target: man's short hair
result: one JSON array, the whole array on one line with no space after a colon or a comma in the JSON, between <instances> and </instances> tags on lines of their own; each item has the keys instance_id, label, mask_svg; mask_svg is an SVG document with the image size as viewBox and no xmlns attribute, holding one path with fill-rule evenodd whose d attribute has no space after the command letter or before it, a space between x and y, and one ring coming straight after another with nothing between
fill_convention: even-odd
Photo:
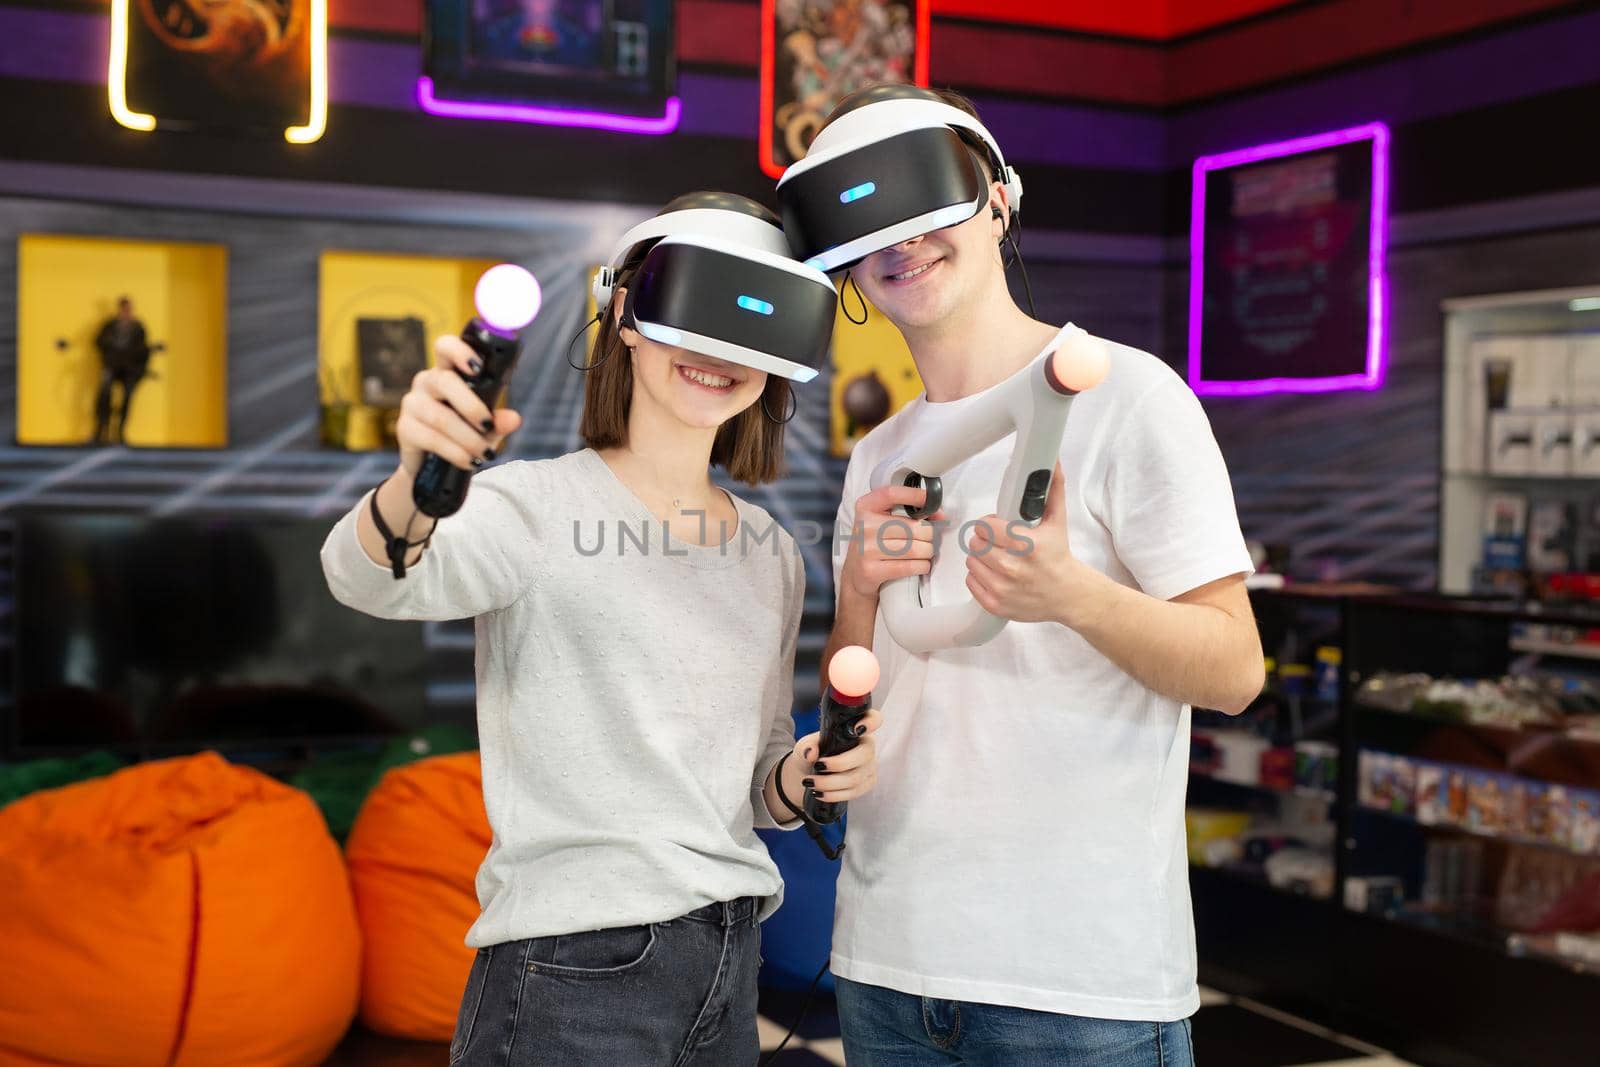
<instances>
[{"instance_id":1,"label":"man's short hair","mask_svg":"<svg viewBox=\"0 0 1600 1067\"><path fill-rule=\"evenodd\" d=\"M995 181L995 169L987 147L978 136L965 129L954 130L978 161L987 182ZM972 101L964 95L954 90L929 87L925 91L947 104L982 122L981 117ZM878 86L869 86L845 96L832 110L817 132L824 130L837 118L861 106L860 98Z\"/></svg>"}]
</instances>

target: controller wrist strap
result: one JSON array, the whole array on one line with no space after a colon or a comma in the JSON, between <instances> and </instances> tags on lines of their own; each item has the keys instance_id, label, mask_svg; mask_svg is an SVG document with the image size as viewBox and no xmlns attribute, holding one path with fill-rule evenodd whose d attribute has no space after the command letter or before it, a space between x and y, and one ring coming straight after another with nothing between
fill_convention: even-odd
<instances>
[{"instance_id":1,"label":"controller wrist strap","mask_svg":"<svg viewBox=\"0 0 1600 1067\"><path fill-rule=\"evenodd\" d=\"M370 511L375 527L385 543L385 552L395 579L401 579L405 576L406 568L405 557L411 548L426 548L431 541L433 530L429 530L428 536L419 541L411 542L406 539L419 511L415 508L406 523L405 536L396 536L383 518L377 502L377 489L370 495Z\"/></svg>"},{"instance_id":2,"label":"controller wrist strap","mask_svg":"<svg viewBox=\"0 0 1600 1067\"><path fill-rule=\"evenodd\" d=\"M842 840L836 848L830 845L823 833L822 826L806 814L803 807L797 806L789 797L783 788L782 773L784 765L793 753L792 751L783 756L775 766L774 772L774 786L780 800L787 809L802 822L803 827L828 860L837 861L846 846Z\"/></svg>"}]
</instances>

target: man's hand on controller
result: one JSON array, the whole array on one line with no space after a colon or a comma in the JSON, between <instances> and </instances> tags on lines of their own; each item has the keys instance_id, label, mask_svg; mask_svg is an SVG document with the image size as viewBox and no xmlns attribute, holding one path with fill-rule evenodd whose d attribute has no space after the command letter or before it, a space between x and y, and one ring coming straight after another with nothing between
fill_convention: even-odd
<instances>
[{"instance_id":1,"label":"man's hand on controller","mask_svg":"<svg viewBox=\"0 0 1600 1067\"><path fill-rule=\"evenodd\" d=\"M1044 513L1037 527L1014 526L1009 533L1006 522L993 513L977 521L966 551L967 587L979 605L992 614L1019 622L1053 621L1072 626L1075 611L1089 606L1094 582L1105 577L1072 555L1068 538L1067 515L1062 472L1058 462L1052 477Z\"/></svg>"},{"instance_id":2,"label":"man's hand on controller","mask_svg":"<svg viewBox=\"0 0 1600 1067\"><path fill-rule=\"evenodd\" d=\"M931 570L934 548L935 522L945 518L942 510L925 519L915 520L896 514L894 509L901 506L920 507L926 500L926 489L901 486L884 486L858 497L854 517L855 528L848 532L848 549L841 575L845 588L863 598L876 600L881 584L898 578L928 574Z\"/></svg>"}]
</instances>

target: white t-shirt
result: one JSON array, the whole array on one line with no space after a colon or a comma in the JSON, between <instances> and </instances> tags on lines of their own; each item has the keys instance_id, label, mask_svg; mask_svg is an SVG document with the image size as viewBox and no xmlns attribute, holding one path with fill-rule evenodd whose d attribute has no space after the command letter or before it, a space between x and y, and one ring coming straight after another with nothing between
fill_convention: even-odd
<instances>
[{"instance_id":1,"label":"white t-shirt","mask_svg":"<svg viewBox=\"0 0 1600 1067\"><path fill-rule=\"evenodd\" d=\"M848 840L838 890L832 969L841 977L914 994L1121 1020L1172 1021L1191 1015L1199 1006L1184 827L1190 719L1188 706L1150 691L1059 623L1012 623L984 646L917 655L895 645L880 615L873 644L884 671L873 701L883 711L877 788L849 805ZM1252 568L1236 517L1229 477L1203 409L1190 389L1170 368L1149 353L1107 342L1111 367L1103 384L1075 399L1060 453L1073 555L1121 583L1163 600ZM1013 434L943 476L946 517L931 581L936 604L966 597L964 554L956 539L962 523L993 513ZM981 395L935 405L920 396L862 440L851 454L835 538L836 589L857 498L869 490L870 472L916 434L936 431Z\"/></svg>"}]
</instances>

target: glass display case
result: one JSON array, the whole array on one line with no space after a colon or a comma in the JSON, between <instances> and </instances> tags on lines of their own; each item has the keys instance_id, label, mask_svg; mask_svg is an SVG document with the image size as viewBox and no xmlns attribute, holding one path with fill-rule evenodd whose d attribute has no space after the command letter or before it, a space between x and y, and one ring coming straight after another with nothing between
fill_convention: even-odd
<instances>
[{"instance_id":1,"label":"glass display case","mask_svg":"<svg viewBox=\"0 0 1600 1067\"><path fill-rule=\"evenodd\" d=\"M1600 997L1600 612L1519 611L1494 602L1429 600L1351 603L1349 738L1355 761L1342 899L1344 907L1594 976L1593 996Z\"/></svg>"},{"instance_id":2,"label":"glass display case","mask_svg":"<svg viewBox=\"0 0 1600 1067\"><path fill-rule=\"evenodd\" d=\"M1293 586L1250 594L1271 669L1262 697L1238 717L1196 709L1189 800L1191 883L1202 982L1326 1023L1420 1063L1480 1067L1484 1064L1592 1065L1600 1034L1600 784L1600 611L1513 608L1508 602Z\"/></svg>"},{"instance_id":3,"label":"glass display case","mask_svg":"<svg viewBox=\"0 0 1600 1067\"><path fill-rule=\"evenodd\" d=\"M1600 435L1600 288L1593 287L1484 295L1446 300L1442 391L1439 550L1439 590L1452 595L1511 594L1533 598L1577 594L1596 600L1600 581Z\"/></svg>"}]
</instances>

